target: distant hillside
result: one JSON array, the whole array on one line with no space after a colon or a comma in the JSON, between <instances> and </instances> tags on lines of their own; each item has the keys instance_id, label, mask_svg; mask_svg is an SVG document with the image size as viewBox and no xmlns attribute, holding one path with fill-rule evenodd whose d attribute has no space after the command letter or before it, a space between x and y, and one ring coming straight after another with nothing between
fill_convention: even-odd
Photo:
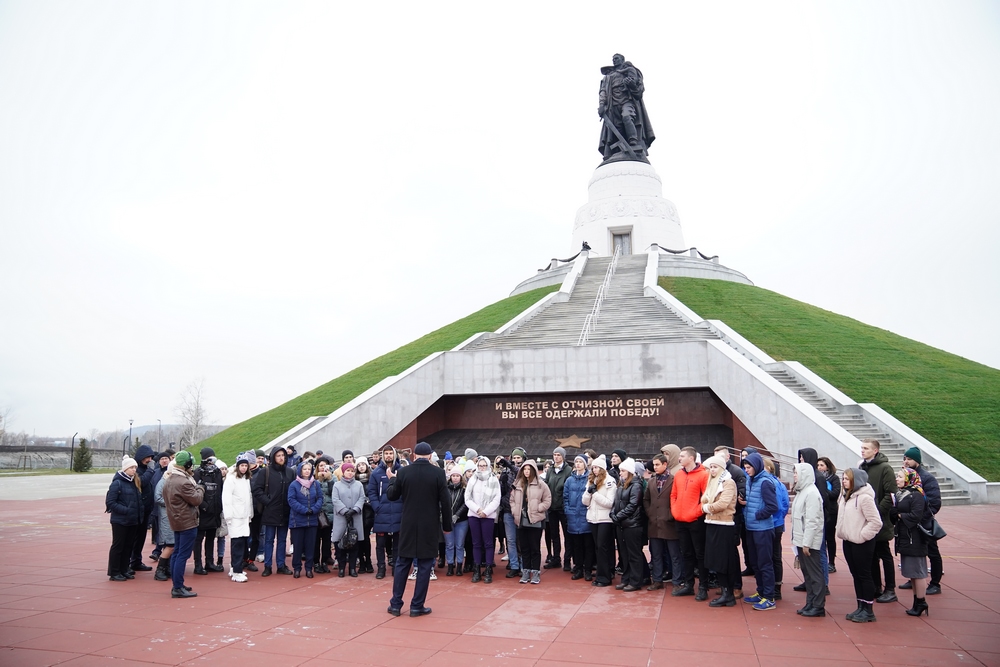
<instances>
[{"instance_id":1,"label":"distant hillside","mask_svg":"<svg viewBox=\"0 0 1000 667\"><path fill-rule=\"evenodd\" d=\"M494 331L549 293L560 289L558 285L535 290L502 300L371 361L327 383L270 410L231 427L198 443L197 448L212 447L220 458L228 462L234 461L238 452L261 446L310 417L328 415L385 378L400 373L432 353L452 349L477 332Z\"/></svg>"},{"instance_id":2,"label":"distant hillside","mask_svg":"<svg viewBox=\"0 0 1000 667\"><path fill-rule=\"evenodd\" d=\"M775 359L799 361L859 403L875 403L991 481L1000 480L1000 371L893 333L757 287L716 280L660 277L660 285L704 318L722 320Z\"/></svg>"}]
</instances>

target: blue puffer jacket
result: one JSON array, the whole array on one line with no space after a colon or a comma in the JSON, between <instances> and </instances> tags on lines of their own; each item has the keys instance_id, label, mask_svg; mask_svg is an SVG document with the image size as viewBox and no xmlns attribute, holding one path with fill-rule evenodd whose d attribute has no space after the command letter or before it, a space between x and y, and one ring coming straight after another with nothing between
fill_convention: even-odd
<instances>
[{"instance_id":1,"label":"blue puffer jacket","mask_svg":"<svg viewBox=\"0 0 1000 667\"><path fill-rule=\"evenodd\" d=\"M298 477L289 485L287 497L290 510L288 528L301 528L313 526L318 526L318 514L322 511L323 503L323 498L320 481L316 480L306 490L301 484Z\"/></svg>"},{"instance_id":2,"label":"blue puffer jacket","mask_svg":"<svg viewBox=\"0 0 1000 667\"><path fill-rule=\"evenodd\" d=\"M117 525L132 526L141 524L145 518L141 495L134 482L130 480L121 472L117 472L113 478L106 496L106 512L111 514L110 522Z\"/></svg>"},{"instance_id":3,"label":"blue puffer jacket","mask_svg":"<svg viewBox=\"0 0 1000 667\"><path fill-rule=\"evenodd\" d=\"M786 516L790 508L790 500L787 488L777 479L775 479L776 485L776 499L778 506L778 511L772 516L774 529L784 529Z\"/></svg>"},{"instance_id":4,"label":"blue puffer jacket","mask_svg":"<svg viewBox=\"0 0 1000 667\"><path fill-rule=\"evenodd\" d=\"M377 533L399 533L403 509L402 500L390 501L387 497L389 481L384 460L378 464L373 472L369 481L367 492L370 503L375 512L373 531ZM398 474L400 467L397 459L393 464L393 470Z\"/></svg>"},{"instance_id":5,"label":"blue puffer jacket","mask_svg":"<svg viewBox=\"0 0 1000 667\"><path fill-rule=\"evenodd\" d=\"M779 505L777 499L777 488L780 484L771 474L764 470L763 459L757 452L748 455L744 462L750 464L756 472L752 477L748 477L746 491L747 495L744 515L747 531L759 531L772 530L774 526L773 516L779 511Z\"/></svg>"},{"instance_id":6,"label":"blue puffer jacket","mask_svg":"<svg viewBox=\"0 0 1000 667\"><path fill-rule=\"evenodd\" d=\"M572 534L590 534L590 527L587 521L587 508L581 501L588 485L588 473L578 474L574 471L565 481L563 488L563 510L567 519L567 533Z\"/></svg>"}]
</instances>

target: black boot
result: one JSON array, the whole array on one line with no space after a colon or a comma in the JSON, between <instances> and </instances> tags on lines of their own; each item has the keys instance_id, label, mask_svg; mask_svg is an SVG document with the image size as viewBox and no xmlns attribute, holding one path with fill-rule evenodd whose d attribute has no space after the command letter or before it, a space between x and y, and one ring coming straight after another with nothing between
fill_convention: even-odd
<instances>
[{"instance_id":1,"label":"black boot","mask_svg":"<svg viewBox=\"0 0 1000 667\"><path fill-rule=\"evenodd\" d=\"M728 607L732 607L736 605L736 601L731 588L722 586L720 590L720 596L708 602L710 607L720 607L724 606Z\"/></svg>"},{"instance_id":2,"label":"black boot","mask_svg":"<svg viewBox=\"0 0 1000 667\"><path fill-rule=\"evenodd\" d=\"M924 598L920 598L914 597L913 605L911 609L907 609L906 613L911 616L919 617L921 614L925 613L929 616L929 607Z\"/></svg>"},{"instance_id":3,"label":"black boot","mask_svg":"<svg viewBox=\"0 0 1000 667\"><path fill-rule=\"evenodd\" d=\"M340 578L344 578L346 573L346 565L341 564L338 568L338 577Z\"/></svg>"},{"instance_id":4,"label":"black boot","mask_svg":"<svg viewBox=\"0 0 1000 667\"><path fill-rule=\"evenodd\" d=\"M356 578L357 576L358 578L358 573L356 567L352 564L349 568L348 572L348 576Z\"/></svg>"},{"instance_id":5,"label":"black boot","mask_svg":"<svg viewBox=\"0 0 1000 667\"><path fill-rule=\"evenodd\" d=\"M472 576L472 580L471 578L472 583L479 583L482 579L482 569L480 565L476 563Z\"/></svg>"},{"instance_id":6,"label":"black boot","mask_svg":"<svg viewBox=\"0 0 1000 667\"><path fill-rule=\"evenodd\" d=\"M700 584L694 601L705 601L708 596L708 590L707 586L704 586Z\"/></svg>"},{"instance_id":7,"label":"black boot","mask_svg":"<svg viewBox=\"0 0 1000 667\"><path fill-rule=\"evenodd\" d=\"M380 565L377 569L376 575L376 579L381 579L385 578L386 574L386 566Z\"/></svg>"},{"instance_id":8,"label":"black boot","mask_svg":"<svg viewBox=\"0 0 1000 667\"><path fill-rule=\"evenodd\" d=\"M455 575L461 577L464 573L464 563L460 561L456 563L455 570Z\"/></svg>"},{"instance_id":9,"label":"black boot","mask_svg":"<svg viewBox=\"0 0 1000 667\"><path fill-rule=\"evenodd\" d=\"M485 570L483 576L483 582L487 584L491 584L493 580L493 565L486 565Z\"/></svg>"},{"instance_id":10,"label":"black boot","mask_svg":"<svg viewBox=\"0 0 1000 667\"><path fill-rule=\"evenodd\" d=\"M455 565L453 564L448 564L446 572L446 576L454 576L455 574Z\"/></svg>"},{"instance_id":11,"label":"black boot","mask_svg":"<svg viewBox=\"0 0 1000 667\"><path fill-rule=\"evenodd\" d=\"M198 575L207 575L207 571L204 568L201 559L195 558L195 564L193 574Z\"/></svg>"},{"instance_id":12,"label":"black boot","mask_svg":"<svg viewBox=\"0 0 1000 667\"><path fill-rule=\"evenodd\" d=\"M888 603L897 601L897 597L893 589L889 588L886 588L883 593L883 594L876 598L876 603Z\"/></svg>"},{"instance_id":13,"label":"black boot","mask_svg":"<svg viewBox=\"0 0 1000 667\"><path fill-rule=\"evenodd\" d=\"M863 610L863 603L858 599L858 605L855 611L849 613L845 616L846 620L853 621L855 616Z\"/></svg>"},{"instance_id":14,"label":"black boot","mask_svg":"<svg viewBox=\"0 0 1000 667\"><path fill-rule=\"evenodd\" d=\"M877 620L872 610L872 603L866 602L862 602L862 609L854 615L854 617L850 619L856 623L861 623L874 622Z\"/></svg>"},{"instance_id":15,"label":"black boot","mask_svg":"<svg viewBox=\"0 0 1000 667\"><path fill-rule=\"evenodd\" d=\"M171 579L170 574L170 559L161 557L158 561L158 565L153 578L158 581L166 581Z\"/></svg>"}]
</instances>

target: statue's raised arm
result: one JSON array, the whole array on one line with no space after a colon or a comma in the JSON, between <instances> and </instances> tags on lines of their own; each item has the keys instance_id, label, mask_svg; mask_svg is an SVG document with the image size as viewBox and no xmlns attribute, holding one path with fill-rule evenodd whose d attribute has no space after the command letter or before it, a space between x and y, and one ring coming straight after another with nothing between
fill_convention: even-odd
<instances>
[{"instance_id":1,"label":"statue's raised arm","mask_svg":"<svg viewBox=\"0 0 1000 667\"><path fill-rule=\"evenodd\" d=\"M646 153L655 138L643 101L644 86L642 73L620 54L614 54L613 65L602 67L603 78L600 86L598 113L603 122L599 146L605 163L622 160L633 160L647 162Z\"/></svg>"}]
</instances>

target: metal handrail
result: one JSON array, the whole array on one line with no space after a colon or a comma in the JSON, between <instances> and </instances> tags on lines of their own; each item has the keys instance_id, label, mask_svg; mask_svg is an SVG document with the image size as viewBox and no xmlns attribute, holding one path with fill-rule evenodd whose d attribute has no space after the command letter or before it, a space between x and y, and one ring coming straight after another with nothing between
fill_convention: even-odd
<instances>
[{"instance_id":1,"label":"metal handrail","mask_svg":"<svg viewBox=\"0 0 1000 667\"><path fill-rule=\"evenodd\" d=\"M598 289L594 304L590 312L585 319L584 325L578 338L577 346L583 346L587 344L591 332L596 328L596 324L599 317L602 304L610 286L611 279L615 274L618 261L621 255L621 245L615 246L615 252L609 265L602 283Z\"/></svg>"}]
</instances>

